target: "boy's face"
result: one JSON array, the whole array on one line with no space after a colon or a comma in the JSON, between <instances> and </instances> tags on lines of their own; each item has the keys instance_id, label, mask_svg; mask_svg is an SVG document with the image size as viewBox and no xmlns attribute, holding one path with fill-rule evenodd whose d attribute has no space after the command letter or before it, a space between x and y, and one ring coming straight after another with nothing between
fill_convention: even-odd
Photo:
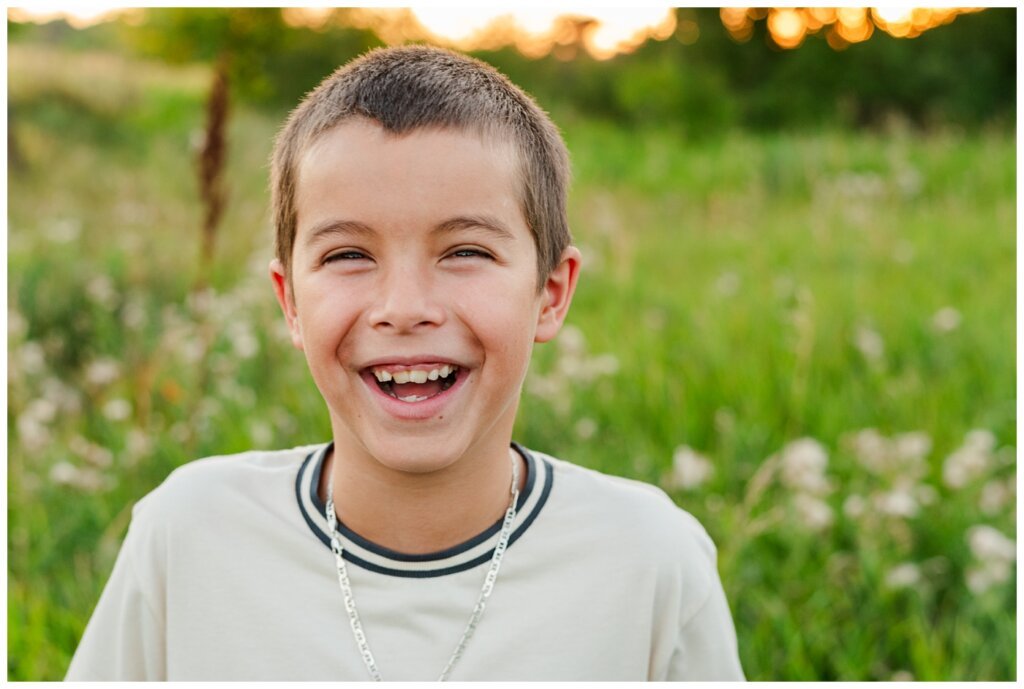
<instances>
[{"instance_id":1,"label":"boy's face","mask_svg":"<svg viewBox=\"0 0 1024 689\"><path fill-rule=\"evenodd\" d=\"M300 159L296 199L297 228L288 281L285 267L275 260L270 271L296 347L304 351L311 373L329 408L337 451L342 458L355 453L397 471L420 473L438 470L464 457L507 451L522 383L527 370L533 343L552 339L564 320L578 275L579 253L570 246L561 264L537 291L537 248L520 210L515 152L509 144L447 129L418 130L396 137L373 122L359 119L346 122L323 135Z\"/></svg>"}]
</instances>

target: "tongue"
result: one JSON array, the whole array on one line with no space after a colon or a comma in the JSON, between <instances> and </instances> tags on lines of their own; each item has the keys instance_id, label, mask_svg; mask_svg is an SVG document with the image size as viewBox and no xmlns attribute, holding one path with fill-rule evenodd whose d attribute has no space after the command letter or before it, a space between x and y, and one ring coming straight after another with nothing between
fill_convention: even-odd
<instances>
[{"instance_id":1,"label":"tongue","mask_svg":"<svg viewBox=\"0 0 1024 689\"><path fill-rule=\"evenodd\" d=\"M441 384L439 380L433 381L429 380L423 384L415 383L393 384L393 391L399 397L407 397L411 396L426 397L430 397L441 392Z\"/></svg>"}]
</instances>

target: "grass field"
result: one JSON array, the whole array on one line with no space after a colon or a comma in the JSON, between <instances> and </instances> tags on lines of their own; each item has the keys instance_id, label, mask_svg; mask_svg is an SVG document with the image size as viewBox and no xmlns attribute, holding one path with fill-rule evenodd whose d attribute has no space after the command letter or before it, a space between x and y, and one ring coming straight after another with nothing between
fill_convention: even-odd
<instances>
[{"instance_id":1,"label":"grass field","mask_svg":"<svg viewBox=\"0 0 1024 689\"><path fill-rule=\"evenodd\" d=\"M712 140L688 140L669 129L630 131L566 115L557 117L575 161L571 221L586 264L566 332L536 352L515 437L524 444L603 471L658 483L705 524L719 548L719 567L734 614L743 664L751 680L1012 680L1016 669L1015 145L1012 131L915 133L894 123L885 133L732 134ZM201 216L193 171L207 74L93 54L69 59L47 49L14 44L8 53L13 151L9 169L8 676L12 681L61 679L116 556L134 502L183 462L206 455L327 440L329 421L300 355L290 347L265 274L271 251L265 163L280 116L238 108L232 111L228 179L230 202L217 244L213 290L194 294Z\"/></svg>"}]
</instances>

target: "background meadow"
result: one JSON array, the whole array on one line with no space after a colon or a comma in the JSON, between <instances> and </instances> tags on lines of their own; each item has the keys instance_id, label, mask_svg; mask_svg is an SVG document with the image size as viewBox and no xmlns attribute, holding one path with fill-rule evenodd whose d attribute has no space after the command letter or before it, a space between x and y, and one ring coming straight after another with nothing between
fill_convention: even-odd
<instances>
[{"instance_id":1,"label":"background meadow","mask_svg":"<svg viewBox=\"0 0 1024 689\"><path fill-rule=\"evenodd\" d=\"M747 676L759 680L1013 680L1016 676L1015 113L996 76L978 67L974 93L933 73L937 58L1004 66L1006 39L1013 57L1015 10L987 10L907 42L880 36L837 53L822 40L782 54L759 33L747 44L727 41L717 13L692 15L702 30L696 44L670 40L606 62L582 56L528 60L508 50L483 54L537 95L562 129L575 164L569 216L585 267L567 327L555 342L536 348L515 439L585 466L658 484L701 520L715 541ZM195 168L204 144L213 63L197 49L158 55L151 36L166 36L168 45L212 46L210 37L181 37L182 17L157 12L143 23L111 22L87 31L9 24L8 269L8 679L60 680L113 564L134 503L182 463L204 456L327 440L329 421L300 354L291 348L265 272L272 253L266 175L272 138L288 108L267 66L264 83L234 71L226 130L225 205L208 271L200 269L202 207ZM922 71L930 80L910 104L851 82L816 100L794 84L789 105L770 90L743 92L729 75L744 74L752 52L769 56L763 81L783 85L795 60L849 66L849 80L888 54L905 66L909 92ZM274 49L300 78L288 87L300 93L377 38L364 29L334 34L289 28L288 40L237 43L237 51ZM710 76L692 66L714 58L723 68ZM235 36L258 36L259 21ZM676 77L687 89L663 94ZM933 56L918 65L914 50Z\"/></svg>"}]
</instances>

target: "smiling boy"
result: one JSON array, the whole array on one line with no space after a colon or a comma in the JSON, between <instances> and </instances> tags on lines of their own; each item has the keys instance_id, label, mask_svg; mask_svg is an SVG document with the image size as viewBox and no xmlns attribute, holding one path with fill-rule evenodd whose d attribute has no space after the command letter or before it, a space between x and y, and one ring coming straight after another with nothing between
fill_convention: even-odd
<instances>
[{"instance_id":1,"label":"smiling boy","mask_svg":"<svg viewBox=\"0 0 1024 689\"><path fill-rule=\"evenodd\" d=\"M714 547L701 526L656 488L590 471L511 443L514 420L533 345L554 338L567 314L579 274L580 254L571 244L565 212L569 160L557 129L531 99L485 64L441 49L415 46L372 51L332 74L293 112L276 142L272 175L278 253L269 270L295 346L303 352L330 415L332 442L280 452L255 452L191 462L136 505L125 545L69 670L68 679L435 679L551 680L742 679L733 626L715 566Z\"/></svg>"}]
</instances>

